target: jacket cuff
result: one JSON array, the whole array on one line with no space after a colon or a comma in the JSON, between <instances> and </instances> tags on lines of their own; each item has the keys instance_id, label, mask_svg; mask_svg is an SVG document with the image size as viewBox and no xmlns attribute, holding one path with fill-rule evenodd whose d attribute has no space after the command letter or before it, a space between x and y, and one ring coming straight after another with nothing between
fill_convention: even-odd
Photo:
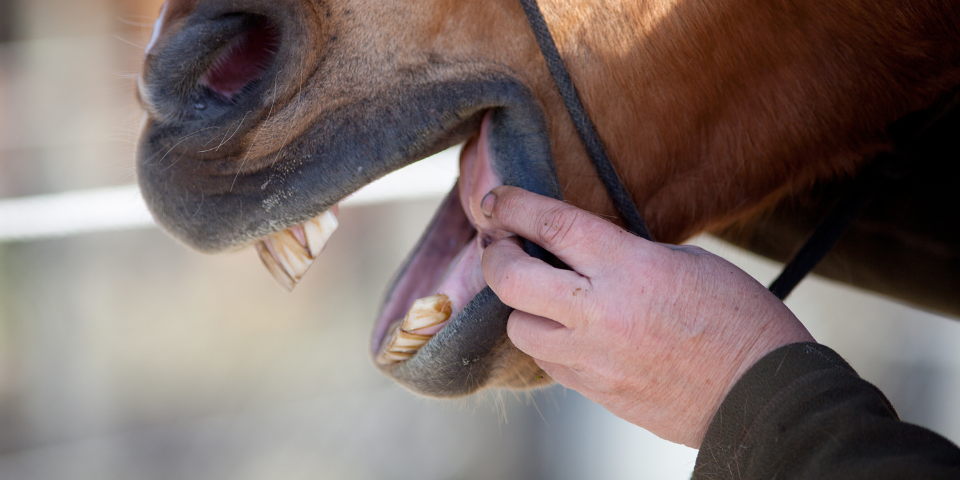
<instances>
[{"instance_id":1,"label":"jacket cuff","mask_svg":"<svg viewBox=\"0 0 960 480\"><path fill-rule=\"evenodd\" d=\"M747 371L727 395L709 425L697 459L694 478L730 478L732 471L740 468L750 453L749 439L758 420L764 418L771 408L778 408L784 393L796 390L797 384L805 384L814 377L841 375L859 378L853 368L835 352L826 346L814 343L797 343L784 346L766 355Z\"/></svg>"}]
</instances>

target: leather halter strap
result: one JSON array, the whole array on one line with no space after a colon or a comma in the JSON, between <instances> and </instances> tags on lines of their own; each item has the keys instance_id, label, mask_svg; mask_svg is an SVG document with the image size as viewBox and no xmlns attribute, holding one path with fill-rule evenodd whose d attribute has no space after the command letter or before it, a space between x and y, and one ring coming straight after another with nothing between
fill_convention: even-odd
<instances>
[{"instance_id":1,"label":"leather halter strap","mask_svg":"<svg viewBox=\"0 0 960 480\"><path fill-rule=\"evenodd\" d=\"M893 153L880 156L859 175L852 186L831 209L818 227L786 266L769 288L781 300L786 298L796 286L823 258L833 247L842 235L889 181L903 176L913 162L908 162L902 154ZM580 97L566 68L536 0L519 0L561 97L591 160L611 199L629 230L648 241L652 238L637 208L612 164L593 123L586 112ZM917 136L929 128L929 123L918 131Z\"/></svg>"},{"instance_id":2,"label":"leather halter strap","mask_svg":"<svg viewBox=\"0 0 960 480\"><path fill-rule=\"evenodd\" d=\"M637 207L617 173L596 130L595 126L586 112L581 100L540 10L536 0L519 0L526 15L547 65L567 110L608 194L619 212L622 219L630 231L647 240L653 240Z\"/></svg>"}]
</instances>

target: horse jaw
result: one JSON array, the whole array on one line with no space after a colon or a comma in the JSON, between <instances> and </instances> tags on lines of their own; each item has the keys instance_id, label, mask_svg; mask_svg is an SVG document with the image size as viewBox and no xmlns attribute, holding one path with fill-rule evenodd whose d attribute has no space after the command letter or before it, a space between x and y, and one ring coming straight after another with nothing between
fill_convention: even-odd
<instances>
[{"instance_id":1,"label":"horse jaw","mask_svg":"<svg viewBox=\"0 0 960 480\"><path fill-rule=\"evenodd\" d=\"M141 99L149 115L139 145L138 175L142 191L157 221L176 237L200 251L218 251L259 244L263 260L289 288L301 274L307 247L295 232L353 191L385 174L482 132L483 148L495 162L497 180L560 199L560 194L546 122L538 99L510 67L491 62L472 62L393 51L378 56L378 46L356 47L369 39L345 29L352 17L311 10L311 3L278 1L267 8L252 0L231 2L199 2L167 7L141 76ZM380 363L381 370L418 393L442 397L461 396L489 386L527 387L545 382L541 371L506 340L505 325L509 310L482 283L476 249L467 249L472 255L460 255L462 269L438 285L456 301L451 319L409 359L395 364ZM300 31L304 25L320 25L307 36L319 45L297 59L294 52L305 49ZM403 298L399 311L405 311L416 298ZM370 58L353 55L354 48L367 52ZM419 62L417 68L397 64ZM461 368L449 368L452 358ZM530 252L543 254L531 244ZM383 322L376 328L383 336ZM461 274L473 281L456 279Z\"/></svg>"}]
</instances>

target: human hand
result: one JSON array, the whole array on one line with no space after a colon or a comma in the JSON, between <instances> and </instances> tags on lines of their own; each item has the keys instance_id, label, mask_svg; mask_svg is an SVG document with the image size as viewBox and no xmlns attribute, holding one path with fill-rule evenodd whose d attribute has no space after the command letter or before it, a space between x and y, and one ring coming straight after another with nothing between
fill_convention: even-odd
<instances>
[{"instance_id":1,"label":"human hand","mask_svg":"<svg viewBox=\"0 0 960 480\"><path fill-rule=\"evenodd\" d=\"M532 357L553 379L598 403L616 415L673 442L698 448L715 412L733 385L758 360L781 345L814 340L788 308L753 278L726 261L697 247L664 245L643 240L613 224L567 204L513 187L497 187L481 201L481 208L491 227L521 236L540 245L570 266L574 271L557 269L524 253L516 236L498 239L483 251L482 267L485 280L504 303L516 309L509 318L507 332L515 346Z\"/></svg>"}]
</instances>

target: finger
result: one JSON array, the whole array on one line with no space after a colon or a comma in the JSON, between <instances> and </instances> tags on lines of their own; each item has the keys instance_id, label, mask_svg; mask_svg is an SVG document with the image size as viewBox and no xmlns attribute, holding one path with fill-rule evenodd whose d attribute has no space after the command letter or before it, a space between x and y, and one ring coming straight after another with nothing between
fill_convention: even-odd
<instances>
[{"instance_id":1,"label":"finger","mask_svg":"<svg viewBox=\"0 0 960 480\"><path fill-rule=\"evenodd\" d=\"M490 222L494 227L512 232L538 244L555 255L575 270L590 278L611 263L620 263L615 258L623 242L634 236L619 227L587 212L557 200L531 193L515 187L501 186L492 190L490 196L484 198L484 203L494 202L492 208L483 208L484 214L489 214Z\"/></svg>"},{"instance_id":2,"label":"finger","mask_svg":"<svg viewBox=\"0 0 960 480\"><path fill-rule=\"evenodd\" d=\"M538 360L543 360L553 363L562 363L570 358L568 346L570 340L568 329L562 325L549 319L518 310L514 310L508 319L507 328L507 334L515 346L523 352Z\"/></svg>"},{"instance_id":3,"label":"finger","mask_svg":"<svg viewBox=\"0 0 960 480\"><path fill-rule=\"evenodd\" d=\"M504 303L516 309L552 319L566 326L576 326L580 317L581 306L591 288L590 281L574 271L557 269L536 258L530 256L519 246L517 236L494 242L483 251L481 265L484 278L490 287Z\"/></svg>"}]
</instances>

